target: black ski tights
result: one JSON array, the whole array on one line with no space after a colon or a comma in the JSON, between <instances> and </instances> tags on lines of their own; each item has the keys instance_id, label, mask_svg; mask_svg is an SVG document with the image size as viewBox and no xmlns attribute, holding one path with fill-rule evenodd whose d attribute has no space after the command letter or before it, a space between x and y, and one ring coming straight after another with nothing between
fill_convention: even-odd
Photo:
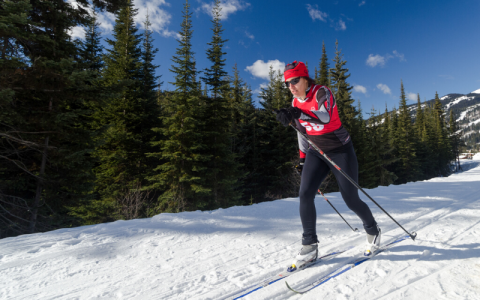
<instances>
[{"instance_id":1,"label":"black ski tights","mask_svg":"<svg viewBox=\"0 0 480 300\"><path fill-rule=\"evenodd\" d=\"M356 213L362 221L366 232L373 235L378 234L378 228L375 220L367 204L360 199L358 193L358 189L319 153L313 149L309 149L307 153L305 163L302 172L300 190L299 194L300 200L300 214L304 232L302 242L303 246L318 242L316 231L316 211L314 202L315 196L320 185L331 170L336 178L343 198L349 209ZM358 183L358 164L352 141L325 154L332 160L346 173L354 180Z\"/></svg>"}]
</instances>

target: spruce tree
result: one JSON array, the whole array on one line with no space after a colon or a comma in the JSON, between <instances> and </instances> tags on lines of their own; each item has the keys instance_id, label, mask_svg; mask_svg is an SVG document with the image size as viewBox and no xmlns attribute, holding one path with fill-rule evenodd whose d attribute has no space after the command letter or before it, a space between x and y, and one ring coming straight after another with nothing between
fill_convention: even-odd
<instances>
[{"instance_id":1,"label":"spruce tree","mask_svg":"<svg viewBox=\"0 0 480 300\"><path fill-rule=\"evenodd\" d=\"M437 148L437 137L435 133L435 116L434 110L430 106L426 104L424 111L424 125L422 133L422 142L425 153L425 164L426 166L424 170L425 174L425 178L430 178L435 177L439 175L438 162L439 164L439 152Z\"/></svg>"},{"instance_id":2,"label":"spruce tree","mask_svg":"<svg viewBox=\"0 0 480 300\"><path fill-rule=\"evenodd\" d=\"M231 148L240 166L240 178L239 178L243 196L240 203L248 204L257 198L257 184L255 179L258 171L258 164L257 155L258 149L256 141L256 127L257 111L253 103L252 92L248 86L240 77L236 63L233 68L233 79L231 82L231 91L229 99L231 114L231 138L232 144Z\"/></svg>"},{"instance_id":3,"label":"spruce tree","mask_svg":"<svg viewBox=\"0 0 480 300\"><path fill-rule=\"evenodd\" d=\"M448 137L448 131L446 127L445 117L445 113L437 92L436 92L434 101L434 105L433 110L435 122L435 132L437 143L437 147L439 154L438 159L438 167L439 175L444 176L448 175L450 172L450 168L449 166L452 155L451 154L451 148L450 141Z\"/></svg>"},{"instance_id":4,"label":"spruce tree","mask_svg":"<svg viewBox=\"0 0 480 300\"><path fill-rule=\"evenodd\" d=\"M86 69L78 59L81 52L77 43L71 41L69 31L76 26L87 26L89 22L88 12L80 7L74 7L68 2L56 0L46 1L2 1L0 12L0 39L1 43L0 78L0 161L0 196L3 202L1 209L2 220L0 236L39 231L82 224L81 221L70 216L71 209L88 196L92 188L92 162L89 156L92 147L91 132L81 124L89 115L87 103L96 101L105 95L104 90L98 89L95 83L97 79L96 74Z\"/></svg>"},{"instance_id":5,"label":"spruce tree","mask_svg":"<svg viewBox=\"0 0 480 300\"><path fill-rule=\"evenodd\" d=\"M325 44L326 43L322 42L322 55L319 68L319 71L318 78L316 74L316 83L320 85L328 86L330 85L329 74L329 65L326 51Z\"/></svg>"},{"instance_id":6,"label":"spruce tree","mask_svg":"<svg viewBox=\"0 0 480 300\"><path fill-rule=\"evenodd\" d=\"M372 188L377 186L379 180L378 173L374 172L377 165L381 164L381 160L376 160L376 156L372 150L371 145L376 134L376 124L369 124L368 127L363 117L361 105L360 101L358 101L357 108L358 114L356 118L356 136L355 149L357 154L358 166L359 185L366 188Z\"/></svg>"},{"instance_id":7,"label":"spruce tree","mask_svg":"<svg viewBox=\"0 0 480 300\"><path fill-rule=\"evenodd\" d=\"M202 98L200 88L196 78L196 69L194 55L191 42L193 32L192 28L190 6L188 0L184 3L183 18L181 25L179 45L172 59L173 63L171 70L175 75L175 80L172 84L176 88L162 105L164 112L163 125L160 129L163 135L163 139L153 143L157 150L151 154L162 161L155 170L156 174L149 177L151 186L162 190L157 207L157 212L175 212L207 208L211 205L210 201L205 202L205 196L210 195L212 191L208 186L204 174L208 171L207 166L212 157L205 154L207 146L203 136L205 105Z\"/></svg>"},{"instance_id":8,"label":"spruce tree","mask_svg":"<svg viewBox=\"0 0 480 300\"><path fill-rule=\"evenodd\" d=\"M223 29L220 21L221 13L220 0L215 0L212 12L213 16L212 23L212 29L213 35L206 54L211 66L204 71L204 77L202 77L209 89L209 93L205 100L205 120L204 129L205 141L208 146L205 154L211 157L208 166L208 170L202 175L207 179L206 183L211 191L211 195L207 195L213 200L212 207L227 207L232 204L235 204L241 196L236 190L238 177L238 164L235 159L234 153L231 149L230 129L232 109L226 98L230 92L229 82L227 80L227 73L224 69L225 63L223 48L226 41L222 37Z\"/></svg>"},{"instance_id":9,"label":"spruce tree","mask_svg":"<svg viewBox=\"0 0 480 300\"><path fill-rule=\"evenodd\" d=\"M101 38L99 28L100 23L97 20L97 12L98 11L94 10L92 15L89 19L85 37L85 40L82 44L80 53L81 61L87 69L98 72L100 72L103 67L103 63L102 56L103 47L101 44Z\"/></svg>"},{"instance_id":10,"label":"spruce tree","mask_svg":"<svg viewBox=\"0 0 480 300\"><path fill-rule=\"evenodd\" d=\"M341 119L343 126L348 130L351 135L353 140L355 141L356 128L355 128L358 112L353 105L354 100L351 96L351 90L354 88L346 81L350 76L348 68L345 67L347 61L343 60L343 55L338 46L338 41L336 41L336 55L333 61L335 63L334 68L330 70L331 78L331 89L334 94L340 119Z\"/></svg>"},{"instance_id":11,"label":"spruce tree","mask_svg":"<svg viewBox=\"0 0 480 300\"><path fill-rule=\"evenodd\" d=\"M377 181L370 187L375 187L379 185L383 186L387 186L393 183L398 177L387 168L398 159L393 157L392 158L391 153L393 149L390 145L388 138L388 129L389 117L387 111L385 115L376 115L376 110L372 107L366 133L367 137L366 139L368 143L368 150L371 154L370 159L371 166L368 171L374 174L373 178Z\"/></svg>"},{"instance_id":12,"label":"spruce tree","mask_svg":"<svg viewBox=\"0 0 480 300\"><path fill-rule=\"evenodd\" d=\"M417 94L417 102L415 119L413 128L415 137L416 160L418 173L416 178L419 180L424 180L426 171L425 170L426 165L425 164L425 158L426 154L424 144L422 140L422 133L425 122L424 110L422 108L419 94Z\"/></svg>"},{"instance_id":13,"label":"spruce tree","mask_svg":"<svg viewBox=\"0 0 480 300\"><path fill-rule=\"evenodd\" d=\"M143 42L141 54L142 66L142 81L143 93L142 98L146 101L153 105L157 93L156 89L159 88L159 78L161 77L156 75L156 71L159 66L153 64L155 54L159 51L158 48L154 48L152 34L150 18L148 13L144 22L144 27ZM151 108L155 109L155 105Z\"/></svg>"},{"instance_id":14,"label":"spruce tree","mask_svg":"<svg viewBox=\"0 0 480 300\"><path fill-rule=\"evenodd\" d=\"M462 146L461 137L461 131L458 130L458 125L453 110L450 110L449 117L449 131L450 143L452 147L451 158L455 163L454 162L455 167L455 171L457 171L462 168L461 167L459 159L460 151L460 147Z\"/></svg>"},{"instance_id":15,"label":"spruce tree","mask_svg":"<svg viewBox=\"0 0 480 300\"><path fill-rule=\"evenodd\" d=\"M418 164L416 158L416 150L415 148L416 142L413 125L411 119L411 117L406 102L406 97L403 82L401 80L401 90L399 112L396 134L397 144L397 150L400 166L397 174L400 182L404 183L415 180L417 176L417 172Z\"/></svg>"},{"instance_id":16,"label":"spruce tree","mask_svg":"<svg viewBox=\"0 0 480 300\"><path fill-rule=\"evenodd\" d=\"M151 152L150 143L153 137L151 129L155 124L156 120L155 116L156 106L153 89L155 85L152 78L148 81L144 80L149 76L154 78L152 66L142 60L141 37L135 24L134 19L137 13L132 2L128 1L126 5L121 8L117 16L114 28L113 39L106 39L110 47L104 57L105 65L103 72L103 84L108 87L115 87L120 84L123 88L119 93L105 100L101 108L96 111L96 120L98 128L101 132L97 139L98 145L94 153L100 164L95 168L96 178L96 201L92 202L91 211L96 212L89 217L89 222L94 222L145 216L148 199L141 197L142 201L135 206L136 213L132 214L129 207L128 200L133 194L141 194L141 188L147 184L146 179L151 169L151 163L146 154Z\"/></svg>"}]
</instances>

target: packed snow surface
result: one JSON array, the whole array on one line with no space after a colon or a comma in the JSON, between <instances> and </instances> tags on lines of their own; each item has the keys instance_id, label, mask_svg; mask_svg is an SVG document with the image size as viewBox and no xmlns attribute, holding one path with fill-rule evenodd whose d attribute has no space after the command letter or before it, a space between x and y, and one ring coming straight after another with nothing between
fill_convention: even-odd
<instances>
[{"instance_id":1,"label":"packed snow surface","mask_svg":"<svg viewBox=\"0 0 480 300\"><path fill-rule=\"evenodd\" d=\"M0 299L222 299L284 269L301 247L302 229L298 212L299 198L290 198L253 205L203 212L199 211L174 214L161 214L149 219L116 222L21 236L0 240ZM416 241L408 240L316 288L302 296L288 290L283 280L252 293L246 299L480 299L480 156L476 155L474 159L463 163L463 171L446 177L394 186L380 187L366 191L409 231L417 231ZM321 197L316 198L318 235L320 240L320 254L351 246L356 247L333 259L305 270L287 278L288 283L294 287L313 281L337 268L348 258L358 254L363 250L365 235L359 220L346 206L337 192L326 195L352 226L360 228L362 233L354 233ZM361 196L371 208L383 232L382 240L385 244L404 233L365 196Z\"/></svg>"},{"instance_id":2,"label":"packed snow surface","mask_svg":"<svg viewBox=\"0 0 480 300\"><path fill-rule=\"evenodd\" d=\"M479 89L477 90L476 90L470 93L473 93L480 94L480 89Z\"/></svg>"}]
</instances>

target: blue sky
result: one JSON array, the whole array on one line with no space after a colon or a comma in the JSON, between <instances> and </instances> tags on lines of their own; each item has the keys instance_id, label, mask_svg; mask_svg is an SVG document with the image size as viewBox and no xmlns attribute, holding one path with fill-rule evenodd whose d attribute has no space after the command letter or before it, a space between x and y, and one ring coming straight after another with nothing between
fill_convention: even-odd
<instances>
[{"instance_id":1,"label":"blue sky","mask_svg":"<svg viewBox=\"0 0 480 300\"><path fill-rule=\"evenodd\" d=\"M338 41L350 72L349 83L354 86L353 99L361 101L363 111L368 113L373 106L383 113L386 104L390 110L399 103L400 81L403 80L407 96L415 101L418 92L422 100L434 98L436 91L441 96L451 93L468 93L480 88L480 1L474 0L440 1L406 1L395 0L385 1L359 0L320 1L248 0L226 0L222 2L224 38L229 40L225 47L227 71L232 74L232 67L236 62L242 79L250 85L252 90L256 91L269 82L266 76L270 64L282 70L285 64L297 60L308 63L310 75L314 77L314 67L318 66L322 51L322 40L326 47L331 68L335 52L335 41ZM171 59L179 45L175 38L182 21L183 0L135 0L135 6L139 9L138 22L140 28L148 8L153 25L155 45L159 50L156 56L157 75L162 75L163 89L172 89L173 74L169 70L172 64ZM193 14L193 45L199 70L209 67L209 62L205 57L211 37L211 19L210 10L213 0L189 0ZM113 28L114 16L104 13L100 19L104 37L109 37ZM74 35L81 35L78 30L74 30Z\"/></svg>"}]
</instances>

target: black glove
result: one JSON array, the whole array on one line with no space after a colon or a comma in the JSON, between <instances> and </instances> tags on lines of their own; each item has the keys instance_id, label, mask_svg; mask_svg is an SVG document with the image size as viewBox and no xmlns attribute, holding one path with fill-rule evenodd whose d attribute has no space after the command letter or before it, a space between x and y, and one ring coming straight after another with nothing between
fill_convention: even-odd
<instances>
[{"instance_id":1,"label":"black glove","mask_svg":"<svg viewBox=\"0 0 480 300\"><path fill-rule=\"evenodd\" d=\"M295 119L297 119L301 116L301 112L302 112L299 108L295 107L291 107L287 108L283 108L279 110L275 110L276 115L276 119L286 127Z\"/></svg>"},{"instance_id":2,"label":"black glove","mask_svg":"<svg viewBox=\"0 0 480 300\"><path fill-rule=\"evenodd\" d=\"M295 169L297 173L297 174L301 175L303 168L305 160L305 158L301 158L299 162L295 167Z\"/></svg>"}]
</instances>

